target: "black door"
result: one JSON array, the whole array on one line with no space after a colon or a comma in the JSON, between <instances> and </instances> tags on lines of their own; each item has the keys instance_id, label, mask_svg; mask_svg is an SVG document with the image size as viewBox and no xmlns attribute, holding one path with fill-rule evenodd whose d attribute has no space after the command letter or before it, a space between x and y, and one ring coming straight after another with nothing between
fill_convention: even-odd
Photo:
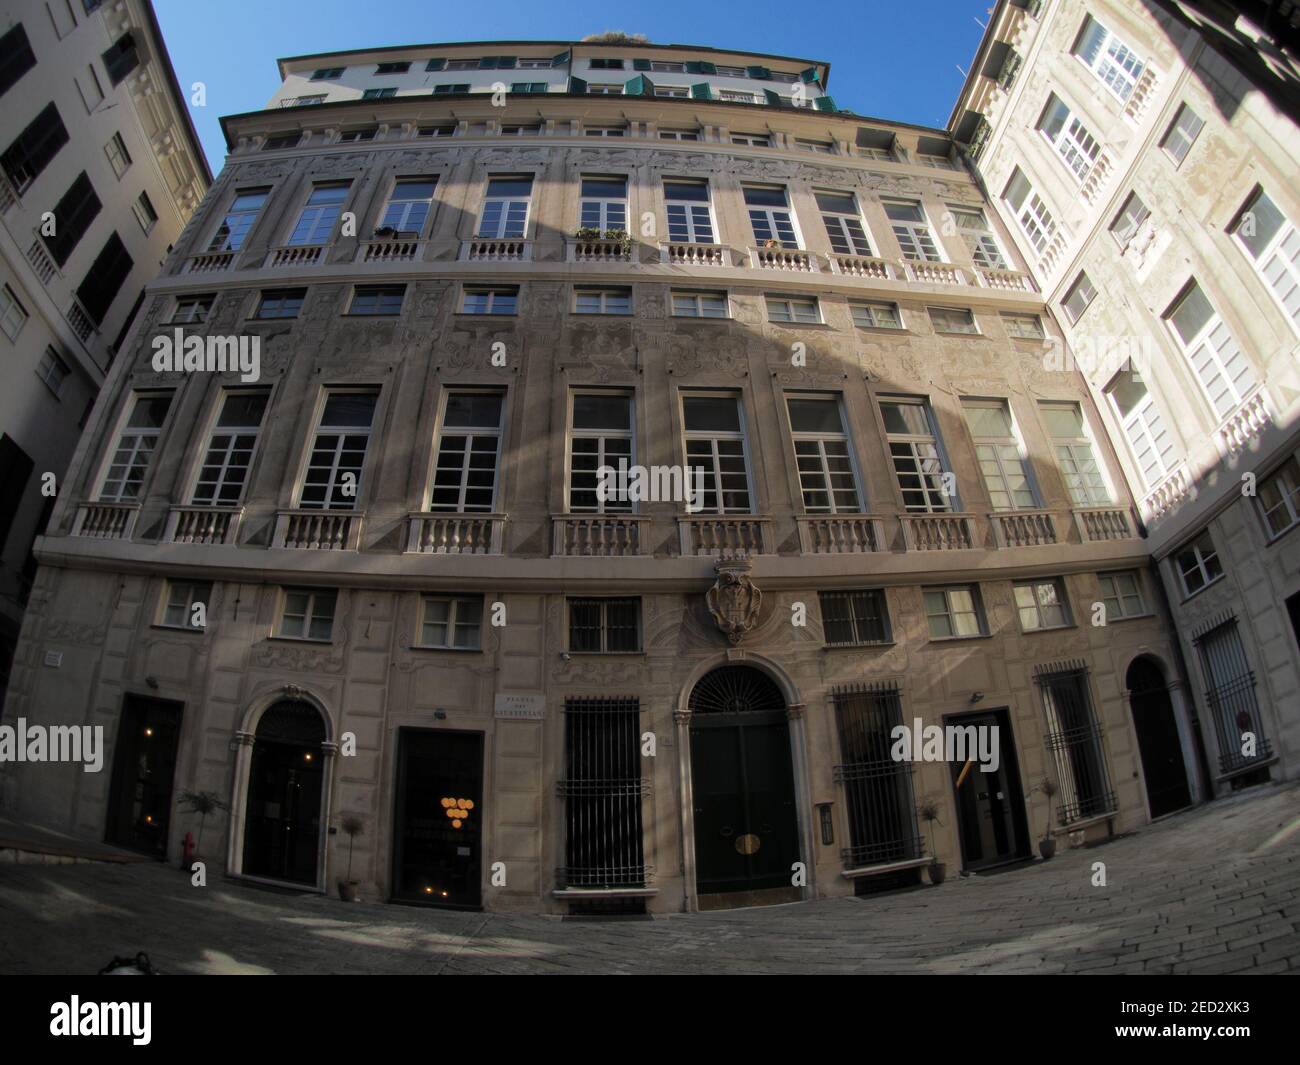
<instances>
[{"instance_id":1,"label":"black door","mask_svg":"<svg viewBox=\"0 0 1300 1065\"><path fill-rule=\"evenodd\" d=\"M1191 805L1191 793L1173 706L1160 668L1151 659L1139 658L1130 665L1126 679L1145 780L1150 814L1154 818Z\"/></svg>"},{"instance_id":2,"label":"black door","mask_svg":"<svg viewBox=\"0 0 1300 1065\"><path fill-rule=\"evenodd\" d=\"M952 762L950 767L954 788L964 869L978 869L1029 857L1028 831L1014 742L1006 709L1000 709L984 713L956 715L945 718L944 724L982 729L997 728L998 769L986 773L978 760L971 763L967 771L965 762Z\"/></svg>"},{"instance_id":3,"label":"black door","mask_svg":"<svg viewBox=\"0 0 1300 1065\"><path fill-rule=\"evenodd\" d=\"M124 697L117 735L106 823L106 841L165 860L173 783L178 747L183 704L129 694Z\"/></svg>"},{"instance_id":4,"label":"black door","mask_svg":"<svg viewBox=\"0 0 1300 1065\"><path fill-rule=\"evenodd\" d=\"M704 677L692 695L691 753L697 890L700 895L791 887L793 865L800 858L788 721L781 693L765 675L743 667L724 667Z\"/></svg>"},{"instance_id":5,"label":"black door","mask_svg":"<svg viewBox=\"0 0 1300 1065\"><path fill-rule=\"evenodd\" d=\"M397 899L463 908L478 908L481 903L481 855L483 734L474 732L404 728L399 730L392 896Z\"/></svg>"},{"instance_id":6,"label":"black door","mask_svg":"<svg viewBox=\"0 0 1300 1065\"><path fill-rule=\"evenodd\" d=\"M242 871L247 875L313 886L317 885L324 761L321 745L326 737L323 722L313 705L295 701L283 701L265 711L256 731L251 758Z\"/></svg>"}]
</instances>

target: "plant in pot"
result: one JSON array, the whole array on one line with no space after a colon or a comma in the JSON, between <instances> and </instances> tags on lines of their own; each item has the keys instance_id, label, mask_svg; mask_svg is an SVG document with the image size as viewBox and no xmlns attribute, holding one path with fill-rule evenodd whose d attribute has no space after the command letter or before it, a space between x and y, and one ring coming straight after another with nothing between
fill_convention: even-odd
<instances>
[{"instance_id":1,"label":"plant in pot","mask_svg":"<svg viewBox=\"0 0 1300 1065\"><path fill-rule=\"evenodd\" d=\"M1041 791L1046 797L1048 806L1045 833L1038 845L1042 860L1050 860L1056 853L1056 843L1052 829L1052 800L1058 789L1054 782L1048 778L1045 778L1032 788L1030 794L1036 791Z\"/></svg>"},{"instance_id":2,"label":"plant in pot","mask_svg":"<svg viewBox=\"0 0 1300 1065\"><path fill-rule=\"evenodd\" d=\"M202 838L207 816L229 810L229 806L215 792L205 792L183 791L178 798L179 806L199 815L200 821L194 850L188 859L183 859L182 870L189 873L191 862L204 860L202 856Z\"/></svg>"},{"instance_id":3,"label":"plant in pot","mask_svg":"<svg viewBox=\"0 0 1300 1065\"><path fill-rule=\"evenodd\" d=\"M593 241L601 239L601 230L597 227L584 226L577 229L575 233L575 239L582 241Z\"/></svg>"},{"instance_id":4,"label":"plant in pot","mask_svg":"<svg viewBox=\"0 0 1300 1065\"><path fill-rule=\"evenodd\" d=\"M931 863L928 868L931 883L936 886L942 884L946 876L946 865L937 860L937 853L934 843L933 827L935 822L942 823L939 819L939 808L937 802L930 798L925 798L918 806L918 813L922 820L926 822L929 828L931 847Z\"/></svg>"},{"instance_id":5,"label":"plant in pot","mask_svg":"<svg viewBox=\"0 0 1300 1065\"><path fill-rule=\"evenodd\" d=\"M364 823L360 817L354 814L345 814L340 819L340 826L349 839L349 848L347 872L347 878L338 882L338 889L340 897L343 901L359 901L359 882L351 880L351 868L354 842L356 837L364 832Z\"/></svg>"},{"instance_id":6,"label":"plant in pot","mask_svg":"<svg viewBox=\"0 0 1300 1065\"><path fill-rule=\"evenodd\" d=\"M373 231L376 238L383 238L394 239L398 236L398 232L394 227L388 226L380 226Z\"/></svg>"},{"instance_id":7,"label":"plant in pot","mask_svg":"<svg viewBox=\"0 0 1300 1065\"><path fill-rule=\"evenodd\" d=\"M604 235L605 240L619 243L621 254L626 254L630 251L632 242L630 235L626 230L619 228L605 230Z\"/></svg>"}]
</instances>

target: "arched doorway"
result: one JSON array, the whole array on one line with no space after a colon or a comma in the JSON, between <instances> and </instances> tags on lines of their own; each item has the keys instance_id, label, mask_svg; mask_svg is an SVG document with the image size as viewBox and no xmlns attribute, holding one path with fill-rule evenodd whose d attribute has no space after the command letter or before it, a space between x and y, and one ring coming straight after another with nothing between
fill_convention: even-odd
<instances>
[{"instance_id":1,"label":"arched doorway","mask_svg":"<svg viewBox=\"0 0 1300 1065\"><path fill-rule=\"evenodd\" d=\"M1126 684L1144 773L1150 817L1155 818L1191 805L1191 794L1176 716L1162 669L1156 661L1145 655L1131 662L1126 675Z\"/></svg>"},{"instance_id":2,"label":"arched doorway","mask_svg":"<svg viewBox=\"0 0 1300 1065\"><path fill-rule=\"evenodd\" d=\"M792 886L792 865L799 860L799 838L787 702L777 684L762 671L745 666L725 665L708 672L694 686L689 699L692 791L696 889L702 909L720 905L797 900L802 894Z\"/></svg>"},{"instance_id":3,"label":"arched doorway","mask_svg":"<svg viewBox=\"0 0 1300 1065\"><path fill-rule=\"evenodd\" d=\"M326 756L324 745L327 738L325 723L316 707L303 700L285 699L274 704L261 715L254 734L249 769L241 871L244 875L317 886Z\"/></svg>"}]
</instances>

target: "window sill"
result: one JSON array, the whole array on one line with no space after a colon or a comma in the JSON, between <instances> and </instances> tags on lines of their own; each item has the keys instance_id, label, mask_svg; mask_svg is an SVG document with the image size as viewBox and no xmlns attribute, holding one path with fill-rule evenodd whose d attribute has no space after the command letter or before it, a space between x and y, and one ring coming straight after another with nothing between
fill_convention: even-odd
<instances>
[{"instance_id":1,"label":"window sill","mask_svg":"<svg viewBox=\"0 0 1300 1065\"><path fill-rule=\"evenodd\" d=\"M970 332L943 330L935 329L934 334L938 336L960 337L974 339L990 339L987 335L977 332Z\"/></svg>"},{"instance_id":2,"label":"window sill","mask_svg":"<svg viewBox=\"0 0 1300 1065\"><path fill-rule=\"evenodd\" d=\"M460 655L475 654L483 654L483 647L471 648L441 647L415 644L409 646L408 650L415 651L441 653L448 653Z\"/></svg>"},{"instance_id":3,"label":"window sill","mask_svg":"<svg viewBox=\"0 0 1300 1065\"><path fill-rule=\"evenodd\" d=\"M635 317L634 312L620 312L616 313L608 312L590 312L570 311L570 316L574 317L591 318L617 318L630 319Z\"/></svg>"},{"instance_id":4,"label":"window sill","mask_svg":"<svg viewBox=\"0 0 1300 1065\"><path fill-rule=\"evenodd\" d=\"M681 315L674 314L670 316L673 320L682 321L715 322L726 322L735 320L730 316Z\"/></svg>"},{"instance_id":5,"label":"window sill","mask_svg":"<svg viewBox=\"0 0 1300 1065\"><path fill-rule=\"evenodd\" d=\"M864 332L876 334L903 335L912 335L912 331L904 327L874 326L865 326L854 323L854 328Z\"/></svg>"},{"instance_id":6,"label":"window sill","mask_svg":"<svg viewBox=\"0 0 1300 1065\"><path fill-rule=\"evenodd\" d=\"M1078 625L1074 623L1030 629L1021 628L1021 634L1026 636L1035 635L1042 633L1051 633L1077 629Z\"/></svg>"},{"instance_id":7,"label":"window sill","mask_svg":"<svg viewBox=\"0 0 1300 1065\"><path fill-rule=\"evenodd\" d=\"M393 313L360 313L346 312L340 316L344 318L364 319L383 318L391 318L395 319L401 317L401 311Z\"/></svg>"},{"instance_id":8,"label":"window sill","mask_svg":"<svg viewBox=\"0 0 1300 1065\"><path fill-rule=\"evenodd\" d=\"M168 327L166 328L193 326L203 326L208 324L206 320L201 319L199 320L172 320L164 323L160 323L160 327Z\"/></svg>"},{"instance_id":9,"label":"window sill","mask_svg":"<svg viewBox=\"0 0 1300 1065\"><path fill-rule=\"evenodd\" d=\"M577 651L567 650L562 653L574 658L640 658L645 657L645 650L631 651Z\"/></svg>"},{"instance_id":10,"label":"window sill","mask_svg":"<svg viewBox=\"0 0 1300 1065\"><path fill-rule=\"evenodd\" d=\"M962 636L938 637L930 636L928 642L933 643L955 643L980 640L992 639L992 633L981 633L976 635Z\"/></svg>"},{"instance_id":11,"label":"window sill","mask_svg":"<svg viewBox=\"0 0 1300 1065\"><path fill-rule=\"evenodd\" d=\"M1132 621L1155 618L1156 616L1151 610L1144 613L1114 617L1107 616L1106 621L1106 626L1126 621Z\"/></svg>"},{"instance_id":12,"label":"window sill","mask_svg":"<svg viewBox=\"0 0 1300 1065\"><path fill-rule=\"evenodd\" d=\"M794 322L768 319L768 323L777 326L789 328L808 328L824 330L829 330L830 326L824 322Z\"/></svg>"},{"instance_id":13,"label":"window sill","mask_svg":"<svg viewBox=\"0 0 1300 1065\"><path fill-rule=\"evenodd\" d=\"M454 312L456 317L463 317L467 318L471 317L480 318L501 318L518 317L518 312L503 313L493 312L482 312L459 311Z\"/></svg>"},{"instance_id":14,"label":"window sill","mask_svg":"<svg viewBox=\"0 0 1300 1065\"><path fill-rule=\"evenodd\" d=\"M273 634L266 639L273 641L291 643L303 643L321 646L328 646L332 644L332 637L327 639L323 639L307 637L295 637L276 634Z\"/></svg>"},{"instance_id":15,"label":"window sill","mask_svg":"<svg viewBox=\"0 0 1300 1065\"><path fill-rule=\"evenodd\" d=\"M827 652L846 650L885 649L897 646L897 641L890 639L889 640L849 643L824 643L822 650Z\"/></svg>"},{"instance_id":16,"label":"window sill","mask_svg":"<svg viewBox=\"0 0 1300 1065\"><path fill-rule=\"evenodd\" d=\"M207 632L206 627L200 627L175 625L171 625L164 623L152 623L149 628L169 632L183 632L195 634L203 634Z\"/></svg>"}]
</instances>

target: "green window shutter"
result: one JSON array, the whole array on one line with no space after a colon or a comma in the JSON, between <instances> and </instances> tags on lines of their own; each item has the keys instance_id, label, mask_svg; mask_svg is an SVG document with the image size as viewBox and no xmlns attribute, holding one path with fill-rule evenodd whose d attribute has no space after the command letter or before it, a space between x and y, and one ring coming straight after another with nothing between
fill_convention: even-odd
<instances>
[{"instance_id":1,"label":"green window shutter","mask_svg":"<svg viewBox=\"0 0 1300 1065\"><path fill-rule=\"evenodd\" d=\"M575 94L585 94L587 91L587 82L583 79L570 75L568 91Z\"/></svg>"},{"instance_id":2,"label":"green window shutter","mask_svg":"<svg viewBox=\"0 0 1300 1065\"><path fill-rule=\"evenodd\" d=\"M515 67L517 62L517 57L511 56L497 56L496 59L498 69L511 69Z\"/></svg>"},{"instance_id":3,"label":"green window shutter","mask_svg":"<svg viewBox=\"0 0 1300 1065\"><path fill-rule=\"evenodd\" d=\"M647 71L651 70L651 63L649 59L637 58L633 60L633 69L640 71Z\"/></svg>"},{"instance_id":4,"label":"green window shutter","mask_svg":"<svg viewBox=\"0 0 1300 1065\"><path fill-rule=\"evenodd\" d=\"M691 96L696 99L713 100L710 84L706 82L704 83L693 84L690 88Z\"/></svg>"},{"instance_id":5,"label":"green window shutter","mask_svg":"<svg viewBox=\"0 0 1300 1065\"><path fill-rule=\"evenodd\" d=\"M445 69L447 61L445 58L432 58L427 61L425 71L441 71Z\"/></svg>"},{"instance_id":6,"label":"green window shutter","mask_svg":"<svg viewBox=\"0 0 1300 1065\"><path fill-rule=\"evenodd\" d=\"M650 79L643 75L638 75L625 83L624 94L627 95L650 96L654 96L654 87Z\"/></svg>"},{"instance_id":7,"label":"green window shutter","mask_svg":"<svg viewBox=\"0 0 1300 1065\"><path fill-rule=\"evenodd\" d=\"M553 67L563 66L570 62L570 52L567 51L553 57L551 61Z\"/></svg>"},{"instance_id":8,"label":"green window shutter","mask_svg":"<svg viewBox=\"0 0 1300 1065\"><path fill-rule=\"evenodd\" d=\"M829 96L822 96L817 98L813 101L815 109L823 111L829 111L833 112L838 110L833 98Z\"/></svg>"},{"instance_id":9,"label":"green window shutter","mask_svg":"<svg viewBox=\"0 0 1300 1065\"><path fill-rule=\"evenodd\" d=\"M763 80L771 80L771 74L770 69L762 66L751 66L747 68L747 77L752 79Z\"/></svg>"},{"instance_id":10,"label":"green window shutter","mask_svg":"<svg viewBox=\"0 0 1300 1065\"><path fill-rule=\"evenodd\" d=\"M766 99L766 103L771 106L778 107L783 106L784 102L780 94L774 91L764 89L763 92Z\"/></svg>"},{"instance_id":11,"label":"green window shutter","mask_svg":"<svg viewBox=\"0 0 1300 1065\"><path fill-rule=\"evenodd\" d=\"M801 72L800 77L801 81L805 83L810 83L821 84L820 76L816 67L811 67Z\"/></svg>"},{"instance_id":12,"label":"green window shutter","mask_svg":"<svg viewBox=\"0 0 1300 1065\"><path fill-rule=\"evenodd\" d=\"M481 57L479 63L479 69L495 69L495 57Z\"/></svg>"},{"instance_id":13,"label":"green window shutter","mask_svg":"<svg viewBox=\"0 0 1300 1065\"><path fill-rule=\"evenodd\" d=\"M685 63L687 73L697 74L716 75L717 72L715 64L701 61L693 61Z\"/></svg>"}]
</instances>

